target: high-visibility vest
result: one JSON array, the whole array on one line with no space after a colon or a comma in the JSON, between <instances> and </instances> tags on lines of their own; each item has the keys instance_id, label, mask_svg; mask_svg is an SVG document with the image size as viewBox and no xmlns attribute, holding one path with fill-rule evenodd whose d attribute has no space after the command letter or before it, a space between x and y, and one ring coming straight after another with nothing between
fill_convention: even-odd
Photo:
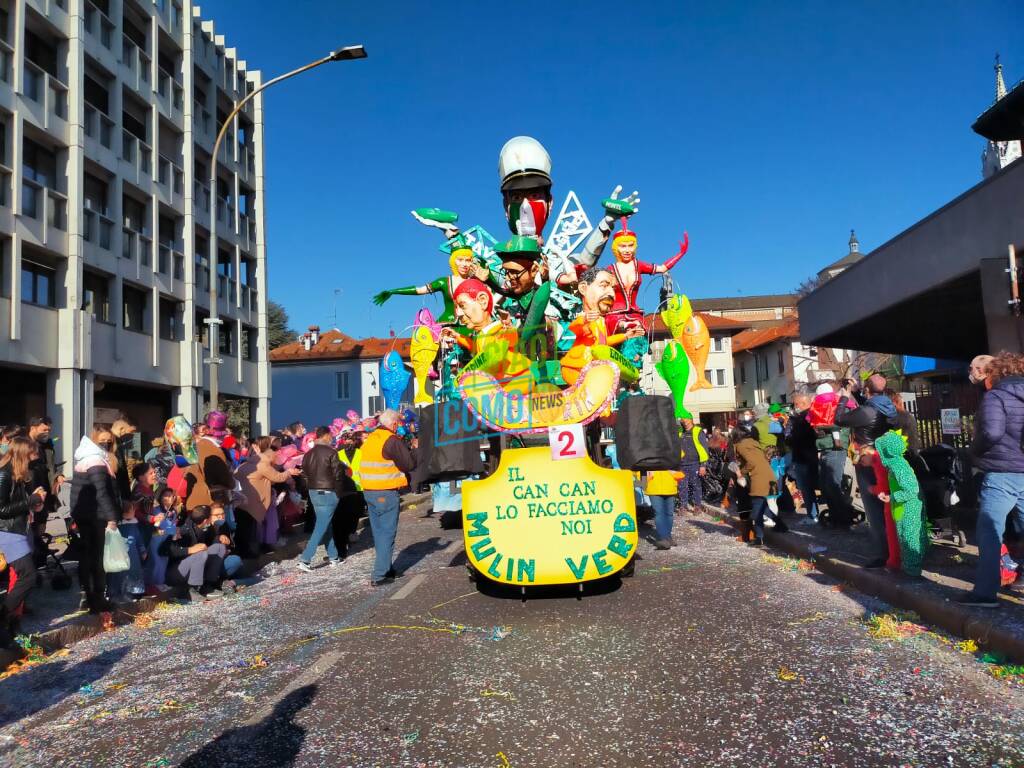
<instances>
[{"instance_id":1,"label":"high-visibility vest","mask_svg":"<svg viewBox=\"0 0 1024 768\"><path fill-rule=\"evenodd\" d=\"M696 425L690 429L693 443L697 452L699 464L707 461L709 457L708 452L699 440L700 428ZM682 460L690 463L690 457L687 457L684 452L681 456ZM682 428L679 431L680 438L682 435Z\"/></svg>"},{"instance_id":2,"label":"high-visibility vest","mask_svg":"<svg viewBox=\"0 0 1024 768\"><path fill-rule=\"evenodd\" d=\"M344 449L338 450L338 456L340 461L351 469L351 476L358 490L362 490L361 468L362 456L362 449L357 447L350 462Z\"/></svg>"},{"instance_id":3,"label":"high-visibility vest","mask_svg":"<svg viewBox=\"0 0 1024 768\"><path fill-rule=\"evenodd\" d=\"M383 448L388 439L394 436L392 432L382 427L371 432L362 445L362 456L360 464L360 473L364 490L397 490L407 485L405 476L392 461L383 456Z\"/></svg>"}]
</instances>

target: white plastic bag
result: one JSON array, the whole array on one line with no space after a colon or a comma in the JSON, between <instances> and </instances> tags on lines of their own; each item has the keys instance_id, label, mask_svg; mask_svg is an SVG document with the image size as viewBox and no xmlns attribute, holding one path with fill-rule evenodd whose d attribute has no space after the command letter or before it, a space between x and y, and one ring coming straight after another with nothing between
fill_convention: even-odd
<instances>
[{"instance_id":1,"label":"white plastic bag","mask_svg":"<svg viewBox=\"0 0 1024 768\"><path fill-rule=\"evenodd\" d=\"M127 541L118 530L107 529L105 536L103 559L104 573L119 573L130 570L130 560Z\"/></svg>"}]
</instances>

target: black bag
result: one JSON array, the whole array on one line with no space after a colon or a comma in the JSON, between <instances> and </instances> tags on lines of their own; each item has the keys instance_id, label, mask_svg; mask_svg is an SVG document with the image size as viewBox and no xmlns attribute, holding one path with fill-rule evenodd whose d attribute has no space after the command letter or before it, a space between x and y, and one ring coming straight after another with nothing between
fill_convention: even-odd
<instances>
[{"instance_id":1,"label":"black bag","mask_svg":"<svg viewBox=\"0 0 1024 768\"><path fill-rule=\"evenodd\" d=\"M673 401L669 396L645 395L626 398L622 403L617 414L615 430L615 441L619 465L625 469L643 471L678 469L681 463L682 442L679 433L679 424L675 418Z\"/></svg>"},{"instance_id":2,"label":"black bag","mask_svg":"<svg viewBox=\"0 0 1024 768\"><path fill-rule=\"evenodd\" d=\"M419 415L417 466L413 474L413 489L419 488L427 484L461 479L485 473L480 451L480 443L486 436L479 421L462 400L452 400L423 407Z\"/></svg>"}]
</instances>

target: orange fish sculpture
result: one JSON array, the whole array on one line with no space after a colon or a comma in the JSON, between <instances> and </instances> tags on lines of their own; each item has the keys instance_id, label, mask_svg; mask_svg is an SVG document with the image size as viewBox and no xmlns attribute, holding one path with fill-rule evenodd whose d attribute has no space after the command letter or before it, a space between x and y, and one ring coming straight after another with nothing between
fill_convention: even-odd
<instances>
[{"instance_id":1,"label":"orange fish sculpture","mask_svg":"<svg viewBox=\"0 0 1024 768\"><path fill-rule=\"evenodd\" d=\"M688 391L693 392L698 390L712 388L712 384L707 379L704 372L710 349L709 332L706 323L699 314L694 313L684 326L681 341L695 373L695 378Z\"/></svg>"}]
</instances>

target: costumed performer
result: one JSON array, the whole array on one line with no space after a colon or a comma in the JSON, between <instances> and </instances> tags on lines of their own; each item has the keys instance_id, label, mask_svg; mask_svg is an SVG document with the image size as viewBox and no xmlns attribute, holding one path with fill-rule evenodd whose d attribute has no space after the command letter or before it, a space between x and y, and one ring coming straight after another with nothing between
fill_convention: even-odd
<instances>
[{"instance_id":1,"label":"costumed performer","mask_svg":"<svg viewBox=\"0 0 1024 768\"><path fill-rule=\"evenodd\" d=\"M506 390L527 388L530 384L530 361L518 351L518 334L515 328L500 320L494 320L494 297L487 285L477 279L470 279L462 282L455 291L455 302L459 320L473 333L471 337L462 336L449 327L442 330L442 336L454 342L474 355L467 368L478 362L482 369L494 376Z\"/></svg>"},{"instance_id":2,"label":"costumed performer","mask_svg":"<svg viewBox=\"0 0 1024 768\"><path fill-rule=\"evenodd\" d=\"M920 495L920 486L915 473L905 457L907 446L907 437L900 431L891 430L875 440L875 447L881 462L889 472L888 482L889 494L881 500L886 501L896 528L901 567L906 574L916 577L921 575L922 560L929 544L928 528L923 519L923 505Z\"/></svg>"},{"instance_id":3,"label":"costumed performer","mask_svg":"<svg viewBox=\"0 0 1024 768\"><path fill-rule=\"evenodd\" d=\"M548 358L547 345L539 341L536 346L532 343L535 338L546 339L546 321L545 316L552 285L547 281L540 282L541 259L540 249L537 239L528 236L516 235L497 246L506 280L500 282L492 275L488 282L494 292L504 296L500 308L508 313L517 326L522 351L531 350L529 358L541 360Z\"/></svg>"},{"instance_id":4,"label":"costumed performer","mask_svg":"<svg viewBox=\"0 0 1024 768\"><path fill-rule=\"evenodd\" d=\"M609 359L618 365L622 382L631 382L637 380L637 369L610 348L623 344L626 340L644 335L642 325L630 326L620 333L609 333L606 318L614 303L615 295L615 280L610 271L602 267L592 267L581 274L578 280L578 288L583 304L583 312L576 317L568 327L576 335L573 345L560 360L562 376L567 384L573 385L579 377L581 369L594 358Z\"/></svg>"}]
</instances>

